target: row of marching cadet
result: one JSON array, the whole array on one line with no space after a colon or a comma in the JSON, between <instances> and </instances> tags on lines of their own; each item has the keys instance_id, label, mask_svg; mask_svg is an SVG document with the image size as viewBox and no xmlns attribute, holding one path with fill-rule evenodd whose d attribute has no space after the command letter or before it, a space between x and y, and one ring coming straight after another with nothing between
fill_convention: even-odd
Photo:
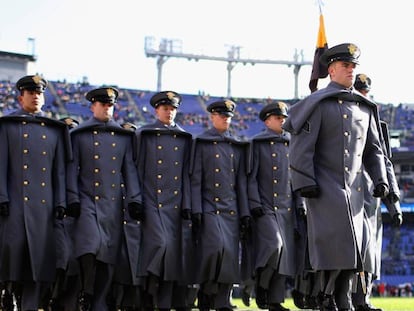
<instances>
[{"instance_id":1,"label":"row of marching cadet","mask_svg":"<svg viewBox=\"0 0 414 311\"><path fill-rule=\"evenodd\" d=\"M290 108L284 102L271 102L258 113L266 129L249 140L243 140L232 135L229 130L237 105L229 98L208 103L210 127L195 137L174 121L183 98L175 91L158 92L150 99L157 121L137 128L134 124L119 124L112 119L119 91L113 87L99 87L86 93L93 116L81 124L70 118L56 120L45 116L42 109L47 81L38 75L22 77L16 84L21 109L0 118L0 173L0 284L2 292L2 310L39 310L174 310L181 311L190 309L232 311L231 294L234 284L241 284L243 301L247 306L253 296L259 309L288 310L284 305L286 278L295 278L295 287L291 294L298 308L328 310L379 310L370 304L369 298L373 280L379 277L378 262L380 255L371 250L381 250L372 221L382 200L389 210L395 225L400 226L402 222L398 187L387 151L386 129L379 118L375 103L357 89L357 82L369 91L371 80L364 75L353 76L359 57L359 47L347 42L327 50L319 61L327 67L331 81L327 87L313 93Z\"/></svg>"}]
</instances>

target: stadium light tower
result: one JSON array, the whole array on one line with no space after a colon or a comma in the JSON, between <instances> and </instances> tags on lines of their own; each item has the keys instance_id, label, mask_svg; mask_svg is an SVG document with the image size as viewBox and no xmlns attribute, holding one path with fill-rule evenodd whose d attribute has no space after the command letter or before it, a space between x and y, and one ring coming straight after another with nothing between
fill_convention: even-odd
<instances>
[{"instance_id":1,"label":"stadium light tower","mask_svg":"<svg viewBox=\"0 0 414 311\"><path fill-rule=\"evenodd\" d=\"M29 55L35 56L35 38L30 37L28 38L27 39L28 46L28 50L31 54Z\"/></svg>"},{"instance_id":2,"label":"stadium light tower","mask_svg":"<svg viewBox=\"0 0 414 311\"><path fill-rule=\"evenodd\" d=\"M237 62L234 61L240 59L240 51L241 47L239 46L230 45L228 51L228 55L227 74L227 97L230 98L231 96L231 83L232 77L231 73L237 63Z\"/></svg>"},{"instance_id":3,"label":"stadium light tower","mask_svg":"<svg viewBox=\"0 0 414 311\"><path fill-rule=\"evenodd\" d=\"M305 65L312 65L312 62L304 61L303 58L303 53L301 53L301 61L296 50L293 61L259 59L245 59L240 57L240 46L229 46L228 54L227 57L223 57L211 56L187 53L182 53L182 44L181 40L161 39L158 49L155 48L155 43L156 41L154 37L145 37L145 52L147 57L155 57L157 61L158 78L157 79L157 91L161 91L162 77L162 66L170 57L183 58L196 61L201 60L218 61L227 62L227 69L228 73L227 78L227 97L231 98L231 73L233 69L238 63L255 65L256 64L271 64L293 66L294 68L295 83L294 90L294 98L298 98L298 77L300 68Z\"/></svg>"}]
</instances>

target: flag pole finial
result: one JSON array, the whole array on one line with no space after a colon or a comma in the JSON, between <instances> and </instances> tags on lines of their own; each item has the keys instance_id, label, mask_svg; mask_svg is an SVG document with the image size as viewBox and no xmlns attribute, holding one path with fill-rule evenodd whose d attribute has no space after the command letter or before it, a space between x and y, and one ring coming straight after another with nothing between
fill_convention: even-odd
<instances>
[{"instance_id":1,"label":"flag pole finial","mask_svg":"<svg viewBox=\"0 0 414 311\"><path fill-rule=\"evenodd\" d=\"M322 14L322 6L324 5L323 0L317 0L319 9L319 13Z\"/></svg>"}]
</instances>

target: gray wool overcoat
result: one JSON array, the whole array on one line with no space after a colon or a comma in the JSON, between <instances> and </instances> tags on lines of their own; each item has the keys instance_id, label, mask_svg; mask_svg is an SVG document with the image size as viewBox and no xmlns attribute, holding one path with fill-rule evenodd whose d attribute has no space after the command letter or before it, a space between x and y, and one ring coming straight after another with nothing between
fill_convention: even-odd
<instances>
[{"instance_id":1,"label":"gray wool overcoat","mask_svg":"<svg viewBox=\"0 0 414 311\"><path fill-rule=\"evenodd\" d=\"M297 190L307 186L320 186L319 197L306 199L307 208L308 234L310 264L314 270L331 270L362 269L363 240L364 200L364 181L362 177L363 164L374 184L387 183L387 177L380 137L380 129L376 105L356 91L346 89L333 81L327 87L313 93L303 100L295 104L290 110L290 114L284 126L291 134L290 154L293 190Z\"/></svg>"},{"instance_id":2,"label":"gray wool overcoat","mask_svg":"<svg viewBox=\"0 0 414 311\"><path fill-rule=\"evenodd\" d=\"M21 281L29 279L38 282L49 282L54 280L56 265L56 247L54 233L54 208L58 206L66 207L65 180L66 150L65 145L67 134L66 124L38 115L32 115L20 110L0 119L0 141L1 145L0 160L0 203L9 203L10 216L0 218L0 281ZM30 262L31 275L27 275L28 267L22 268L26 262Z\"/></svg>"},{"instance_id":3,"label":"gray wool overcoat","mask_svg":"<svg viewBox=\"0 0 414 311\"><path fill-rule=\"evenodd\" d=\"M74 221L74 253L76 257L90 253L96 255L97 260L114 265L120 248L123 222L123 196L122 183L125 187L125 198L127 206L130 202L142 203L141 192L135 164L133 158L133 132L124 129L114 121L102 122L92 117L75 128L70 132L73 150L73 160L69 163L67 171L67 192L68 204L75 203L80 203L80 217Z\"/></svg>"}]
</instances>

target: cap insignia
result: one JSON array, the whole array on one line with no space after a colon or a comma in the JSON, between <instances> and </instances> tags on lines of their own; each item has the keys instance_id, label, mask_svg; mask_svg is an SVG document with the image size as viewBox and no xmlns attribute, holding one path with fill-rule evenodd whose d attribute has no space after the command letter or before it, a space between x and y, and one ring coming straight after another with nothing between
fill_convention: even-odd
<instances>
[{"instance_id":1,"label":"cap insignia","mask_svg":"<svg viewBox=\"0 0 414 311\"><path fill-rule=\"evenodd\" d=\"M286 103L279 101L277 104L278 108L282 110L282 109L286 109L287 107Z\"/></svg>"},{"instance_id":2,"label":"cap insignia","mask_svg":"<svg viewBox=\"0 0 414 311\"><path fill-rule=\"evenodd\" d=\"M36 75L32 77L32 79L36 85L40 84L40 81L43 79L38 75Z\"/></svg>"},{"instance_id":3,"label":"cap insignia","mask_svg":"<svg viewBox=\"0 0 414 311\"><path fill-rule=\"evenodd\" d=\"M357 57L359 57L360 52L359 48L355 45L353 44L349 44L348 47L349 52L352 56Z\"/></svg>"},{"instance_id":4,"label":"cap insignia","mask_svg":"<svg viewBox=\"0 0 414 311\"><path fill-rule=\"evenodd\" d=\"M234 103L232 101L228 100L227 100L224 102L226 107L229 111L233 111L234 109Z\"/></svg>"},{"instance_id":5,"label":"cap insignia","mask_svg":"<svg viewBox=\"0 0 414 311\"><path fill-rule=\"evenodd\" d=\"M126 123L121 126L126 129L131 129L132 127L133 126L129 123Z\"/></svg>"},{"instance_id":6,"label":"cap insignia","mask_svg":"<svg viewBox=\"0 0 414 311\"><path fill-rule=\"evenodd\" d=\"M364 83L367 83L367 76L364 74L360 74L359 77L360 81Z\"/></svg>"},{"instance_id":7,"label":"cap insignia","mask_svg":"<svg viewBox=\"0 0 414 311\"><path fill-rule=\"evenodd\" d=\"M66 118L65 120L64 118L64 122L68 125L72 125L74 122L73 123L73 119L69 118Z\"/></svg>"},{"instance_id":8,"label":"cap insignia","mask_svg":"<svg viewBox=\"0 0 414 311\"><path fill-rule=\"evenodd\" d=\"M115 97L116 97L115 94L114 90L110 88L109 89L108 87L107 92L108 97L112 97L110 98Z\"/></svg>"}]
</instances>

